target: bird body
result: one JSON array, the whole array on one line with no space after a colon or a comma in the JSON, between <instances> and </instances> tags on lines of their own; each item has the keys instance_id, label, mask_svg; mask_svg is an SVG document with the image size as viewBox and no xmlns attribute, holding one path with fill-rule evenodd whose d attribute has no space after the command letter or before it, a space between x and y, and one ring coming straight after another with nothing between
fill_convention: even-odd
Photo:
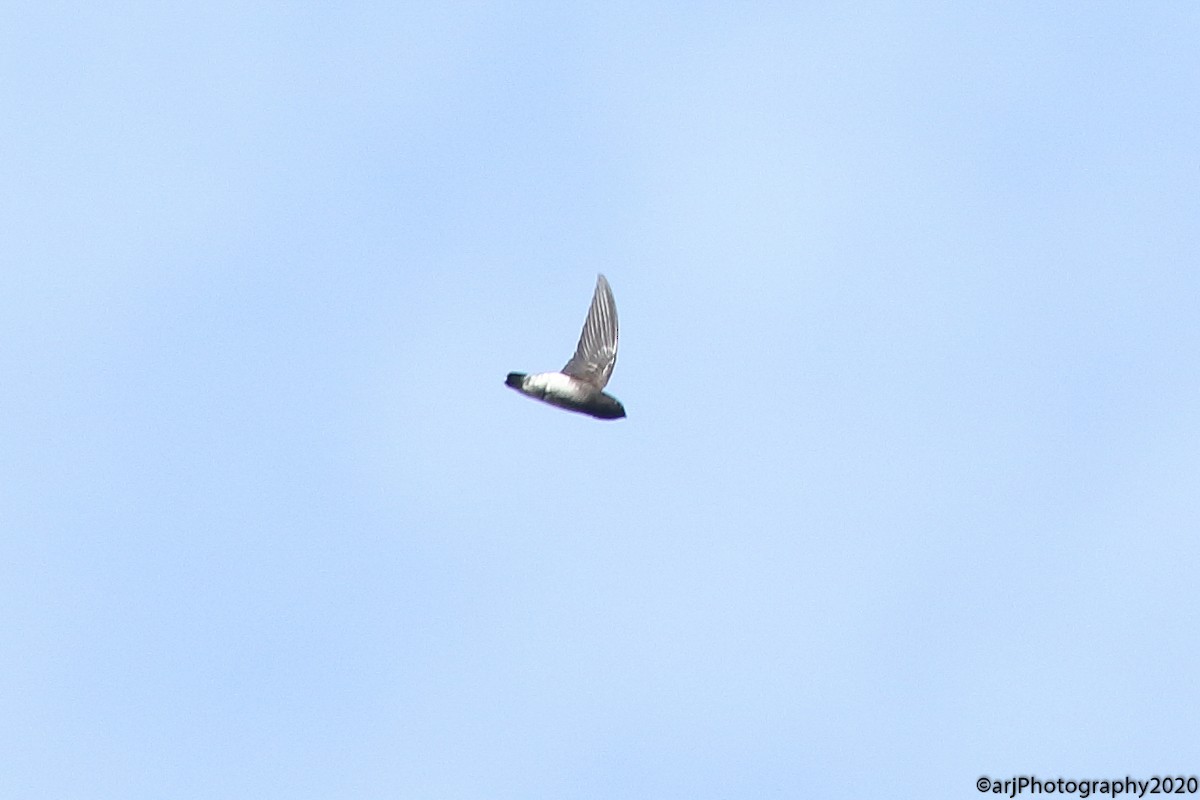
<instances>
[{"instance_id":1,"label":"bird body","mask_svg":"<svg viewBox=\"0 0 1200 800\"><path fill-rule=\"evenodd\" d=\"M623 406L617 399L603 391L615 365L618 333L615 305L610 286L603 275L599 274L591 305L575 353L561 372L547 372L532 374L513 372L508 374L505 384L525 395L564 409L590 415L602 419L618 419L626 416Z\"/></svg>"},{"instance_id":2,"label":"bird body","mask_svg":"<svg viewBox=\"0 0 1200 800\"><path fill-rule=\"evenodd\" d=\"M558 372L539 373L530 375L514 372L507 375L506 384L523 394L567 410L580 412L603 419L617 419L626 415L619 401L589 383Z\"/></svg>"}]
</instances>

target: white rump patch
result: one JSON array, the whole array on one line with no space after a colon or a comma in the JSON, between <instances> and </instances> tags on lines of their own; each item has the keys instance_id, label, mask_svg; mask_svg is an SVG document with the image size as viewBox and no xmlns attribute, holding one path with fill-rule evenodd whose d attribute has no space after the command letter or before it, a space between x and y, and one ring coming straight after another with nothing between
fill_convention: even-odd
<instances>
[{"instance_id":1,"label":"white rump patch","mask_svg":"<svg viewBox=\"0 0 1200 800\"><path fill-rule=\"evenodd\" d=\"M523 391L528 394L550 398L561 398L582 401L591 393L586 385L576 379L559 372L549 372L530 375L523 381Z\"/></svg>"}]
</instances>

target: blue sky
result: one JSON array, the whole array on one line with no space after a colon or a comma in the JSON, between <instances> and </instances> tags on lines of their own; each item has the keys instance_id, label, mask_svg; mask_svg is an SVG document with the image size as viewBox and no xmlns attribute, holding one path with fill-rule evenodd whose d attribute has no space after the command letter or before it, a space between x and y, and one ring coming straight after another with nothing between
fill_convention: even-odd
<instances>
[{"instance_id":1,"label":"blue sky","mask_svg":"<svg viewBox=\"0 0 1200 800\"><path fill-rule=\"evenodd\" d=\"M0 770L13 798L498 798L967 797L979 776L1145 777L1200 770L1196 568L1200 525L1200 13L1190 3L865 4L855 8L782 4L117 4L99 8L17 3L0 12L0 441ZM506 372L558 369L571 354L598 271L614 288L623 338L611 389L630 417L608 424L528 401L502 385Z\"/></svg>"}]
</instances>

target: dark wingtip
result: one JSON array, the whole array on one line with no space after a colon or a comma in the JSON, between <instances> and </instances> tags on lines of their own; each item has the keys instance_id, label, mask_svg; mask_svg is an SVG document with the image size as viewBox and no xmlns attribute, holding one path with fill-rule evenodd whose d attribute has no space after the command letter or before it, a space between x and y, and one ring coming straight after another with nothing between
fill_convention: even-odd
<instances>
[{"instance_id":1,"label":"dark wingtip","mask_svg":"<svg viewBox=\"0 0 1200 800\"><path fill-rule=\"evenodd\" d=\"M526 377L526 373L510 372L507 376L505 381L506 385L515 389L520 389L522 385L522 381Z\"/></svg>"}]
</instances>

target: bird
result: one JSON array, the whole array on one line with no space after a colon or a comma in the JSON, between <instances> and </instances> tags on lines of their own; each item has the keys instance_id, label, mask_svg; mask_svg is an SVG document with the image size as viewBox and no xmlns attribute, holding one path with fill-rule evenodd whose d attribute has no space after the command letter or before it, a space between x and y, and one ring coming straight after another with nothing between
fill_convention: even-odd
<instances>
[{"instance_id":1,"label":"bird","mask_svg":"<svg viewBox=\"0 0 1200 800\"><path fill-rule=\"evenodd\" d=\"M626 418L626 410L617 399L603 391L613 371L617 355L618 337L617 313L611 287L603 274L599 274L587 316L574 354L561 371L530 374L515 372L507 373L506 385L527 396L567 410L607 420Z\"/></svg>"}]
</instances>

